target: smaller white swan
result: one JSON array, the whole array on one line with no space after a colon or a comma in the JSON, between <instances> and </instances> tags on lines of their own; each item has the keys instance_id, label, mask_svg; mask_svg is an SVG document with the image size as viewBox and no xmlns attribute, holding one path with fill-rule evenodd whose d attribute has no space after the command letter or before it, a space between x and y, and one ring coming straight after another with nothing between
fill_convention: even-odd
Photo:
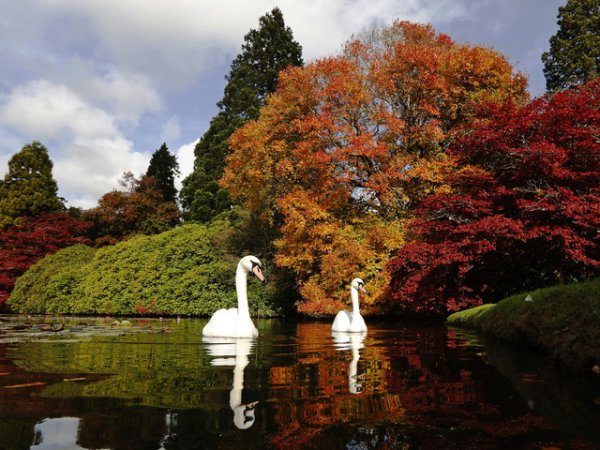
<instances>
[{"instance_id":1,"label":"smaller white swan","mask_svg":"<svg viewBox=\"0 0 600 450\"><path fill-rule=\"evenodd\" d=\"M359 290L364 293L365 292L363 279L358 278L352 280L350 287L352 304L352 313L345 310L337 313L331 328L333 332L365 332L368 330L365 322L359 311Z\"/></svg>"},{"instance_id":2,"label":"smaller white swan","mask_svg":"<svg viewBox=\"0 0 600 450\"><path fill-rule=\"evenodd\" d=\"M265 280L261 270L262 265L259 259L255 256L249 255L240 260L237 267L235 281L238 304L238 308L221 309L217 310L203 329L202 335L208 337L235 337L254 338L258 336L258 332L251 319L249 311L247 293L247 274L252 273L260 280L264 282Z\"/></svg>"}]
</instances>

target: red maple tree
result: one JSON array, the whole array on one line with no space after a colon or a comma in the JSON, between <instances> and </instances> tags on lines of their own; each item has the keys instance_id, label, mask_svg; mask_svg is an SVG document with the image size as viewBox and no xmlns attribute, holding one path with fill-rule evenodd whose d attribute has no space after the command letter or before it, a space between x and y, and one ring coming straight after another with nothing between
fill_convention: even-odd
<instances>
[{"instance_id":1,"label":"red maple tree","mask_svg":"<svg viewBox=\"0 0 600 450\"><path fill-rule=\"evenodd\" d=\"M537 99L521 109L510 102L500 106L490 106L488 120L482 121L466 136L449 150L463 168L451 177L452 193L436 195L424 200L412 225L413 242L403 247L388 264L393 299L402 303L409 312L443 314L483 303L496 301L508 295L548 285L584 279L600 272L600 78L577 89Z\"/></svg>"},{"instance_id":2,"label":"red maple tree","mask_svg":"<svg viewBox=\"0 0 600 450\"><path fill-rule=\"evenodd\" d=\"M32 265L46 255L54 253L60 249L78 243L90 243L85 235L90 225L85 222L75 219L65 214L53 213L21 218L18 224L0 232L0 310L4 309L8 298L16 280L23 273Z\"/></svg>"}]
</instances>

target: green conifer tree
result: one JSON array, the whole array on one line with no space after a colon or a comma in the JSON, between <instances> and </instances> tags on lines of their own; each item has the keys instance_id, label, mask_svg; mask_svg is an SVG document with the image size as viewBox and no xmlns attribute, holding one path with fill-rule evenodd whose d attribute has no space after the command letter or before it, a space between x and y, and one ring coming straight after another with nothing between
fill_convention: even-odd
<instances>
[{"instance_id":1,"label":"green conifer tree","mask_svg":"<svg viewBox=\"0 0 600 450\"><path fill-rule=\"evenodd\" d=\"M35 141L30 144L26 145L9 159L8 170L0 187L0 229L15 223L16 219L23 216L33 216L42 213L60 212L66 210L62 199L57 196L58 188L52 174L53 163L50 158L46 147L39 142Z\"/></svg>"},{"instance_id":2,"label":"green conifer tree","mask_svg":"<svg viewBox=\"0 0 600 450\"><path fill-rule=\"evenodd\" d=\"M547 91L552 92L570 88L598 77L600 73L600 0L568 0L565 6L559 7L558 20L559 29L555 35L550 38L550 50L542 54Z\"/></svg>"},{"instance_id":3,"label":"green conifer tree","mask_svg":"<svg viewBox=\"0 0 600 450\"><path fill-rule=\"evenodd\" d=\"M219 187L218 182L222 175L226 157L230 152L228 140L233 132L247 121L258 117L260 108L264 103L266 96L276 90L279 71L291 65L302 66L301 46L294 41L291 29L285 25L281 11L277 7L259 19L259 29L251 30L244 38L245 42L242 46L242 51L232 62L222 100L218 102L219 112L211 121L208 129L195 147L195 157L194 170L183 182L180 198L185 220L205 222L210 220L221 212L229 208L230 202L227 192Z\"/></svg>"},{"instance_id":4,"label":"green conifer tree","mask_svg":"<svg viewBox=\"0 0 600 450\"><path fill-rule=\"evenodd\" d=\"M153 153L145 176L154 178L154 187L163 194L163 199L168 202L176 202L177 190L174 183L176 175L179 175L179 165L176 156L171 154L168 149L166 143L163 143L160 148Z\"/></svg>"}]
</instances>

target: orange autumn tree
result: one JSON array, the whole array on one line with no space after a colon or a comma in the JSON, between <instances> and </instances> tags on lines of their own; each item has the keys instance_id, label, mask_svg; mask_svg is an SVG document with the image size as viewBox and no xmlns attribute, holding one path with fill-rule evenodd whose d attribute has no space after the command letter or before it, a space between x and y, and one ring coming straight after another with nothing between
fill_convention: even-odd
<instances>
[{"instance_id":1,"label":"orange autumn tree","mask_svg":"<svg viewBox=\"0 0 600 450\"><path fill-rule=\"evenodd\" d=\"M347 43L339 56L318 60L303 67L290 68L280 74L278 91L269 97L257 120L249 122L233 134L230 143L232 149L221 184L267 225L280 231L280 237L275 244L277 265L293 270L303 300L297 305L300 312L313 315L330 314L346 306L349 294L348 285L353 276L361 276L368 282L370 294L364 301L367 310L376 311L385 307L389 279L384 268L391 251L400 247L405 241L404 225L423 198L430 194L448 192L446 177L455 170L455 162L446 155L448 145L477 118L479 106L488 101L502 102L512 97L518 104L527 100L526 79L499 53L487 48L456 44L448 36L436 33L430 25L397 22L388 27L370 29Z\"/></svg>"}]
</instances>

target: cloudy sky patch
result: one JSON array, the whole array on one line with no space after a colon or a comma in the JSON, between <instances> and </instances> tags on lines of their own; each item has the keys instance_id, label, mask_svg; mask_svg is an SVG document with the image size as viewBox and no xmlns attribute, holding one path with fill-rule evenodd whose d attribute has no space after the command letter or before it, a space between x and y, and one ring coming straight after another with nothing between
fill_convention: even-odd
<instances>
[{"instance_id":1,"label":"cloudy sky patch","mask_svg":"<svg viewBox=\"0 0 600 450\"><path fill-rule=\"evenodd\" d=\"M338 53L347 39L373 24L389 24L397 19L431 23L437 31L447 33L456 41L491 47L504 53L516 68L528 75L532 94L541 95L545 89L540 54L548 48L548 38L557 31L556 17L563 0L315 0L300 2L293 0L224 0L217 2L190 0L0 0L0 57L3 63L0 69L0 177L5 173L9 157L34 140L41 141L49 150L60 195L67 199L69 206L93 207L102 194L118 187L117 181L126 170L138 176L145 171L151 155L164 142L178 158L183 178L193 169L193 147L217 111L216 102L221 99L231 61L240 53L244 35L257 26L259 18L277 6L282 10L285 21L302 47L305 62Z\"/></svg>"}]
</instances>

